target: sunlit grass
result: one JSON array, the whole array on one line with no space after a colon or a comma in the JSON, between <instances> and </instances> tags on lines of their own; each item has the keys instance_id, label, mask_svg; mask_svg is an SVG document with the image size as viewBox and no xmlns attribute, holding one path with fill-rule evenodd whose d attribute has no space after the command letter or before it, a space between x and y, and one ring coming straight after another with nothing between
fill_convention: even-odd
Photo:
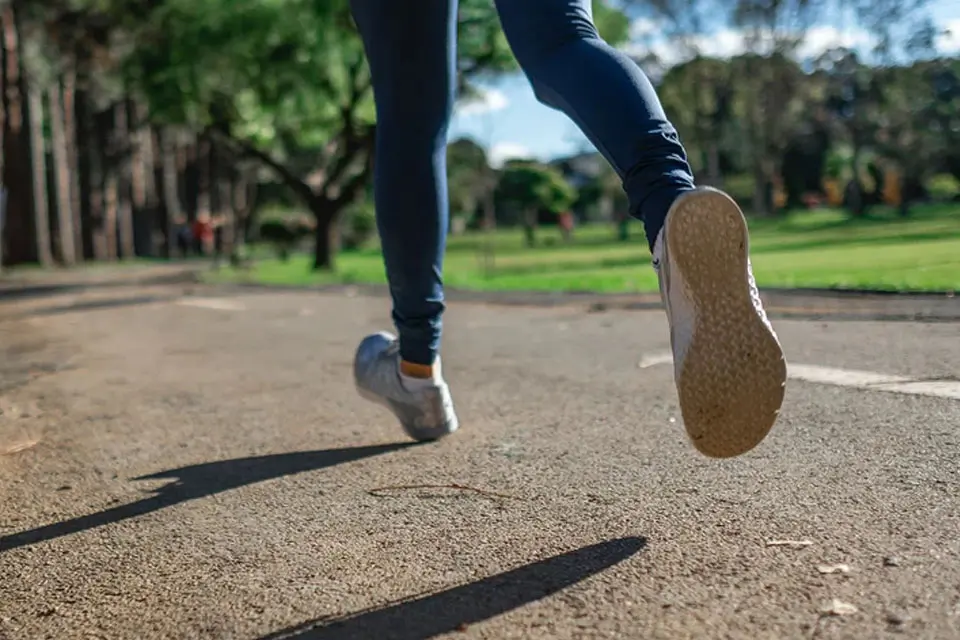
<instances>
[{"instance_id":1,"label":"sunlit grass","mask_svg":"<svg viewBox=\"0 0 960 640\"><path fill-rule=\"evenodd\" d=\"M911 219L900 219L888 211L879 211L867 219L852 220L839 211L799 212L781 219L751 219L751 252L758 283L765 287L856 288L895 290L960 290L960 207L943 205L917 208ZM537 248L525 248L519 230L504 230L489 234L473 233L449 239L444 278L449 287L478 290L530 290L620 292L655 292L657 284L640 224L635 223L630 242L617 242L613 227L594 225L577 229L572 244L563 243L556 228L540 230ZM274 285L300 285L346 283L382 283L386 281L379 248L340 254L335 273L312 273L308 256L299 254L286 263L271 258L258 260L248 271L223 270L210 277L220 280L245 280Z\"/></svg>"}]
</instances>

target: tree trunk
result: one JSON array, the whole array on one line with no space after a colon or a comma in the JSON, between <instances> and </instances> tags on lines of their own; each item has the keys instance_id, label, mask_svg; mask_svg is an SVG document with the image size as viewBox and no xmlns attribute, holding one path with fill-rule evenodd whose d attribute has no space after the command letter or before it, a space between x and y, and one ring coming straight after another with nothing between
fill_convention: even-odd
<instances>
[{"instance_id":1,"label":"tree trunk","mask_svg":"<svg viewBox=\"0 0 960 640\"><path fill-rule=\"evenodd\" d=\"M162 208L164 213L166 226L166 241L165 254L167 258L172 258L176 253L177 230L180 224L187 222L182 217L179 197L177 163L177 149L175 137L169 130L159 129L157 133L159 147L161 156L162 184Z\"/></svg>"},{"instance_id":2,"label":"tree trunk","mask_svg":"<svg viewBox=\"0 0 960 640\"><path fill-rule=\"evenodd\" d=\"M117 170L109 170L105 176L104 191L104 243L106 259L112 261L117 260L119 256L118 238L119 198L120 200L119 187L120 180Z\"/></svg>"},{"instance_id":3,"label":"tree trunk","mask_svg":"<svg viewBox=\"0 0 960 640\"><path fill-rule=\"evenodd\" d=\"M249 186L247 178L240 166L233 174L230 189L230 198L233 221L230 253L231 261L235 266L239 263L247 237L250 216L249 195Z\"/></svg>"},{"instance_id":4,"label":"tree trunk","mask_svg":"<svg viewBox=\"0 0 960 640\"><path fill-rule=\"evenodd\" d=\"M64 109L60 84L59 80L52 83L48 92L52 155L54 163L54 181L56 200L58 239L58 257L63 266L73 266L76 262L76 247L70 185L71 179L67 146L65 135Z\"/></svg>"},{"instance_id":5,"label":"tree trunk","mask_svg":"<svg viewBox=\"0 0 960 640\"><path fill-rule=\"evenodd\" d=\"M4 15L0 12L0 274L2 274L5 262L5 243L6 191L2 184L5 164L4 159L4 132L6 128L6 108L7 104L6 95L6 49L3 36L4 30L3 25Z\"/></svg>"},{"instance_id":6,"label":"tree trunk","mask_svg":"<svg viewBox=\"0 0 960 640\"><path fill-rule=\"evenodd\" d=\"M235 185L234 206L239 214L237 236L241 244L246 243L251 236L255 219L256 204L258 195L256 179L248 176L246 172L240 171L238 181Z\"/></svg>"},{"instance_id":7,"label":"tree trunk","mask_svg":"<svg viewBox=\"0 0 960 640\"><path fill-rule=\"evenodd\" d=\"M29 137L24 128L29 121L29 108L25 101L25 83L21 73L22 47L19 35L19 15L15 9L17 2L7 2L0 9L3 31L2 55L3 59L2 77L3 147L2 188L3 207L2 236L0 240L4 245L3 262L8 265L37 261L37 246L35 212L32 202L32 178Z\"/></svg>"},{"instance_id":8,"label":"tree trunk","mask_svg":"<svg viewBox=\"0 0 960 640\"><path fill-rule=\"evenodd\" d=\"M753 208L754 213L759 216L768 216L771 212L768 206L767 187L768 177L761 162L756 160L753 173L754 177Z\"/></svg>"},{"instance_id":9,"label":"tree trunk","mask_svg":"<svg viewBox=\"0 0 960 640\"><path fill-rule=\"evenodd\" d=\"M316 222L313 270L333 271L335 267L335 258L339 244L339 228L336 222L338 217L337 212L332 210L329 202L318 198L311 205L311 210L314 214Z\"/></svg>"},{"instance_id":10,"label":"tree trunk","mask_svg":"<svg viewBox=\"0 0 960 640\"><path fill-rule=\"evenodd\" d=\"M116 231L118 238L119 254L122 259L131 259L135 257L135 241L134 236L133 213L131 201L131 163L130 159L131 139L125 101L121 101L114 105L114 135L115 143L114 148L118 166L113 194L115 199Z\"/></svg>"},{"instance_id":11,"label":"tree trunk","mask_svg":"<svg viewBox=\"0 0 960 640\"><path fill-rule=\"evenodd\" d=\"M235 216L232 210L231 177L233 170L230 157L223 145L211 140L210 153L210 192L211 208L215 226L215 240L214 255L218 262L224 255L230 255L235 224Z\"/></svg>"},{"instance_id":12,"label":"tree trunk","mask_svg":"<svg viewBox=\"0 0 960 640\"><path fill-rule=\"evenodd\" d=\"M133 202L134 240L136 255L153 257L159 255L158 238L159 225L156 219L157 195L154 167L154 153L151 129L146 122L146 111L143 106L132 100L127 100L127 110L133 131L132 135L133 151L131 159L131 171Z\"/></svg>"},{"instance_id":13,"label":"tree trunk","mask_svg":"<svg viewBox=\"0 0 960 640\"><path fill-rule=\"evenodd\" d=\"M46 169L46 154L43 124L43 97L41 92L34 88L28 88L30 124L31 153L33 165L33 198L38 260L41 266L48 267L52 266L54 262L50 237L49 204L47 194Z\"/></svg>"},{"instance_id":14,"label":"tree trunk","mask_svg":"<svg viewBox=\"0 0 960 640\"><path fill-rule=\"evenodd\" d=\"M100 260L103 256L97 251L98 247L95 238L98 223L95 215L102 212L102 195L98 188L99 151L94 129L90 95L88 88L89 78L85 72L78 77L74 100L75 105L74 118L76 129L76 143L75 148L77 172L76 180L78 189L77 200L82 255L85 259Z\"/></svg>"},{"instance_id":15,"label":"tree trunk","mask_svg":"<svg viewBox=\"0 0 960 640\"><path fill-rule=\"evenodd\" d=\"M625 211L619 214L617 226L618 240L622 242L625 242L629 240L630 217Z\"/></svg>"},{"instance_id":16,"label":"tree trunk","mask_svg":"<svg viewBox=\"0 0 960 640\"><path fill-rule=\"evenodd\" d=\"M81 209L81 188L79 178L79 157L77 137L76 106L76 84L75 77L69 73L64 76L62 97L63 107L64 129L64 148L68 170L68 194L71 205L72 222L71 227L74 239L74 258L76 262L82 262L84 254L83 229L82 230L83 219Z\"/></svg>"},{"instance_id":17,"label":"tree trunk","mask_svg":"<svg viewBox=\"0 0 960 640\"><path fill-rule=\"evenodd\" d=\"M493 176L487 176L485 180L482 199L484 229L488 231L492 231L496 229L497 224L496 217L495 190L495 182L496 178Z\"/></svg>"},{"instance_id":18,"label":"tree trunk","mask_svg":"<svg viewBox=\"0 0 960 640\"><path fill-rule=\"evenodd\" d=\"M198 211L199 187L199 181L197 159L197 150L196 139L179 147L177 158L178 170L183 177L181 184L182 198L188 222L195 222Z\"/></svg>"},{"instance_id":19,"label":"tree trunk","mask_svg":"<svg viewBox=\"0 0 960 640\"><path fill-rule=\"evenodd\" d=\"M707 175L708 183L712 186L718 188L722 188L723 178L720 165L720 156L719 143L715 141L711 141L708 145L707 154Z\"/></svg>"},{"instance_id":20,"label":"tree trunk","mask_svg":"<svg viewBox=\"0 0 960 640\"><path fill-rule=\"evenodd\" d=\"M197 170L197 216L211 216L211 142L209 138L205 136L200 136L197 142L197 154L196 158Z\"/></svg>"},{"instance_id":21,"label":"tree trunk","mask_svg":"<svg viewBox=\"0 0 960 640\"><path fill-rule=\"evenodd\" d=\"M95 256L100 260L115 260L117 256L117 244L116 240L117 218L116 202L117 194L117 161L113 155L114 110L110 108L95 114L94 121L96 136L96 146L91 156L96 159L93 164L96 174L94 197L91 202L93 208L92 215L94 222L93 239Z\"/></svg>"},{"instance_id":22,"label":"tree trunk","mask_svg":"<svg viewBox=\"0 0 960 640\"><path fill-rule=\"evenodd\" d=\"M536 242L535 234L537 223L537 214L536 210L528 210L524 212L524 233L526 246L531 248L535 246Z\"/></svg>"},{"instance_id":23,"label":"tree trunk","mask_svg":"<svg viewBox=\"0 0 960 640\"><path fill-rule=\"evenodd\" d=\"M898 215L903 218L909 217L911 213L911 208L910 201L906 199L902 199L898 207Z\"/></svg>"}]
</instances>

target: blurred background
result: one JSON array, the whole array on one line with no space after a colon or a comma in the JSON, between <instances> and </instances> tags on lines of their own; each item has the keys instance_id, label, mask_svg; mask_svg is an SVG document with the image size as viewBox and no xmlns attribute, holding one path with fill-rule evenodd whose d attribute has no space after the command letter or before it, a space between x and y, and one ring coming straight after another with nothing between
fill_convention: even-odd
<instances>
[{"instance_id":1,"label":"blurred background","mask_svg":"<svg viewBox=\"0 0 960 640\"><path fill-rule=\"evenodd\" d=\"M4 0L2 6L2 265L7 270L176 260L202 264L210 280L294 284L384 281L370 194L375 124L368 71L346 0ZM744 206L752 225L754 262L760 286L952 291L960 284L960 7L958 0L596 0L595 17L605 39L626 51L648 72L680 133L700 182L725 188ZM489 0L460 0L460 99L450 137L451 232L446 281L450 286L474 289L656 291L641 225L627 217L626 200L616 176L566 117L539 104L517 69Z\"/></svg>"}]
</instances>

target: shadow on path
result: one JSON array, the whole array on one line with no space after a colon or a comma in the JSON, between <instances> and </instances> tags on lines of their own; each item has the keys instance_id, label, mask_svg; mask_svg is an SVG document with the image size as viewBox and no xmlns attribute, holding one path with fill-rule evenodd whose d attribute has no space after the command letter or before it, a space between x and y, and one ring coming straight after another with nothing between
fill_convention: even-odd
<instances>
[{"instance_id":1,"label":"shadow on path","mask_svg":"<svg viewBox=\"0 0 960 640\"><path fill-rule=\"evenodd\" d=\"M152 480L170 478L176 480L160 488L152 495L138 501L79 517L21 532L0 537L0 552L6 551L58 538L144 515L181 503L264 481L305 472L318 470L414 446L414 443L397 444L287 453L219 461L189 466L140 477L134 480Z\"/></svg>"},{"instance_id":2,"label":"shadow on path","mask_svg":"<svg viewBox=\"0 0 960 640\"><path fill-rule=\"evenodd\" d=\"M81 274L77 274L74 279L56 280L46 282L42 281L11 279L0 279L0 302L46 298L66 294L111 289L160 285L183 285L196 283L196 274L187 267L179 271L155 274L131 272L124 277L113 279L98 279L94 277L84 279Z\"/></svg>"},{"instance_id":3,"label":"shadow on path","mask_svg":"<svg viewBox=\"0 0 960 640\"><path fill-rule=\"evenodd\" d=\"M167 294L163 295L144 295L82 301L66 304L34 309L0 318L0 321L22 320L34 317L48 317L78 312L108 310L136 306L141 306L161 302L171 302L183 298L183 296Z\"/></svg>"},{"instance_id":4,"label":"shadow on path","mask_svg":"<svg viewBox=\"0 0 960 640\"><path fill-rule=\"evenodd\" d=\"M604 542L578 549L467 584L433 594L391 604L385 607L359 612L345 618L319 619L264 636L261 640L352 640L358 638L376 638L380 640L423 640L462 629L468 625L481 622L547 597L599 573L640 552L646 545L646 538L629 537Z\"/></svg>"}]
</instances>

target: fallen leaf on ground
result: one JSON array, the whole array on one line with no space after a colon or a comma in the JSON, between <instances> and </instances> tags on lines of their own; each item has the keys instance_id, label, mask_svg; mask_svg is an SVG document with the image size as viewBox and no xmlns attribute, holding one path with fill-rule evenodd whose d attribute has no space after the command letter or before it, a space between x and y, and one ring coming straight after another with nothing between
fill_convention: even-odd
<instances>
[{"instance_id":1,"label":"fallen leaf on ground","mask_svg":"<svg viewBox=\"0 0 960 640\"><path fill-rule=\"evenodd\" d=\"M30 440L10 445L0 450L0 455L9 455L21 452L29 449L37 445L39 441L35 440Z\"/></svg>"},{"instance_id":2,"label":"fallen leaf on ground","mask_svg":"<svg viewBox=\"0 0 960 640\"><path fill-rule=\"evenodd\" d=\"M814 542L810 540L769 540L765 543L767 547L789 547L800 548L810 546L814 544Z\"/></svg>"},{"instance_id":3,"label":"fallen leaf on ground","mask_svg":"<svg viewBox=\"0 0 960 640\"><path fill-rule=\"evenodd\" d=\"M832 601L821 608L821 613L825 615L842 616L854 614L858 612L857 607L851 604L843 602L837 599L833 599Z\"/></svg>"},{"instance_id":4,"label":"fallen leaf on ground","mask_svg":"<svg viewBox=\"0 0 960 640\"><path fill-rule=\"evenodd\" d=\"M843 573L845 574L850 572L850 566L846 564L838 564L834 565L819 565L817 569L819 573L824 574Z\"/></svg>"}]
</instances>

